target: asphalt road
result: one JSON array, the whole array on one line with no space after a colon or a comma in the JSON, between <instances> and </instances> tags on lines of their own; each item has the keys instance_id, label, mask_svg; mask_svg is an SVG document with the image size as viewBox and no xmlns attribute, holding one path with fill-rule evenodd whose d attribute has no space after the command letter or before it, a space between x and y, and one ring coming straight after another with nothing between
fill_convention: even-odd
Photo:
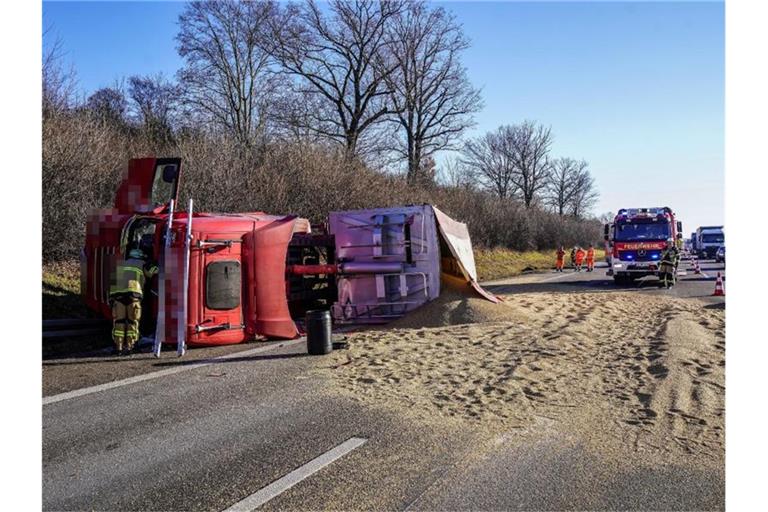
<instances>
[{"instance_id":1,"label":"asphalt road","mask_svg":"<svg viewBox=\"0 0 768 512\"><path fill-rule=\"evenodd\" d=\"M325 391L330 383L310 372L326 363L322 357L306 356L304 344L276 345L260 353L213 361L197 367L172 358L164 359L162 368L144 366L132 373L143 376L161 369L178 368L182 371L57 401L56 395L73 387L66 384L48 386L43 411L43 509L52 510L224 510L354 437L367 442L265 502L263 509L330 509L425 510L472 509L496 510L589 509L695 510L724 508L724 484L722 472L695 471L674 465L624 464L614 467L588 453L581 445L544 418L525 443L507 444L503 438L490 446L469 429L453 424L422 425L389 410L379 410ZM594 291L609 293L618 289L602 267L593 273L534 274L487 285L495 293ZM723 267L710 262L701 266L707 277L690 272L671 290L659 290L650 278L631 287L638 293L665 294L703 300L702 307L724 307L724 298L712 297L715 274ZM73 372L59 360L47 372ZM78 367L77 372L98 371L100 364Z\"/></svg>"},{"instance_id":2,"label":"asphalt road","mask_svg":"<svg viewBox=\"0 0 768 512\"><path fill-rule=\"evenodd\" d=\"M699 261L701 274L695 273L689 260L683 260L679 267L680 274L676 285L669 289L658 288L658 278L651 276L643 277L627 285L617 285L612 277L607 274L607 265L603 262L598 263L593 272L576 272L571 269L565 269L564 272L537 273L527 276L484 283L484 287L496 293L506 294L520 292L528 293L535 292L607 292L628 291L674 297L699 299L712 304L721 304L724 298L712 296L715 289L715 281L719 272L725 281L725 264L709 260Z\"/></svg>"}]
</instances>

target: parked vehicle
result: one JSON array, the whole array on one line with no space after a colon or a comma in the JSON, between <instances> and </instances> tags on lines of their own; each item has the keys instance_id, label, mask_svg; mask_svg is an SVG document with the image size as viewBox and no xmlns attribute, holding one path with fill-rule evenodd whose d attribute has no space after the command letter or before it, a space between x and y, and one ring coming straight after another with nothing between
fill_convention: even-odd
<instances>
[{"instance_id":1,"label":"parked vehicle","mask_svg":"<svg viewBox=\"0 0 768 512\"><path fill-rule=\"evenodd\" d=\"M725 263L725 246L721 246L717 251L715 255L715 258L716 262L721 263L719 262Z\"/></svg>"},{"instance_id":2,"label":"parked vehicle","mask_svg":"<svg viewBox=\"0 0 768 512\"><path fill-rule=\"evenodd\" d=\"M636 208L620 209L613 223L604 225L604 234L611 256L609 264L609 274L612 274L617 284L626 284L637 278L649 275L658 275L658 266L662 253L666 247L668 239L672 238L680 245L682 241L682 223L676 220L674 212L668 207L659 207L655 208Z\"/></svg>"},{"instance_id":3,"label":"parked vehicle","mask_svg":"<svg viewBox=\"0 0 768 512\"><path fill-rule=\"evenodd\" d=\"M719 247L724 245L724 236L723 226L702 226L697 229L696 234L696 253L699 258L704 259L713 259Z\"/></svg>"}]
</instances>

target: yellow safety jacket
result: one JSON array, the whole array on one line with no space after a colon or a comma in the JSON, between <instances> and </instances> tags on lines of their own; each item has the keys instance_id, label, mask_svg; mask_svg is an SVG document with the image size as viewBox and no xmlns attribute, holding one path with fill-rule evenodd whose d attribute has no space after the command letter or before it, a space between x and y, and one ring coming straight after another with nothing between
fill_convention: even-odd
<instances>
[{"instance_id":1,"label":"yellow safety jacket","mask_svg":"<svg viewBox=\"0 0 768 512\"><path fill-rule=\"evenodd\" d=\"M117 266L114 280L110 287L110 296L120 294L131 294L139 298L143 297L143 290L146 280L150 278L157 273L157 269L156 265L146 266L143 260L133 258L129 258Z\"/></svg>"},{"instance_id":2,"label":"yellow safety jacket","mask_svg":"<svg viewBox=\"0 0 768 512\"><path fill-rule=\"evenodd\" d=\"M677 260L678 254L675 249L665 249L661 256L660 267L667 265L673 268L677 266Z\"/></svg>"}]
</instances>

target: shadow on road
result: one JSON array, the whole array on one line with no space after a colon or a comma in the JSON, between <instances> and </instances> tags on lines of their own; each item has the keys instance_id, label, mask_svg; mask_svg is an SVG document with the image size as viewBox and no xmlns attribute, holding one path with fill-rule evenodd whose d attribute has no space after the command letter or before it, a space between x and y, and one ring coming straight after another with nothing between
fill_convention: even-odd
<instances>
[{"instance_id":1,"label":"shadow on road","mask_svg":"<svg viewBox=\"0 0 768 512\"><path fill-rule=\"evenodd\" d=\"M206 359L194 361L184 361L184 360L160 362L152 366L161 367L170 367L185 366L203 363L206 364L217 364L243 362L252 362L265 360L288 359L309 357L309 354L305 353L290 353L286 354L259 355L234 357L223 359Z\"/></svg>"},{"instance_id":2,"label":"shadow on road","mask_svg":"<svg viewBox=\"0 0 768 512\"><path fill-rule=\"evenodd\" d=\"M199 353L207 348L195 348L187 353L187 359L178 359L174 351L165 351L159 360L150 352L136 353L129 356L116 356L110 353L105 353L102 357L92 354L88 359L73 357L66 360L56 359L50 359L42 361L43 367L101 364L112 364L130 366L157 367L171 367L204 363L209 364L223 362L266 359L272 358L301 356L307 354L289 354L277 356L255 356L229 357L225 359L217 359L236 352L217 351L219 353ZM240 350L249 350L243 345L239 345ZM219 348L231 348L236 346L218 347ZM172 361L166 358L173 358Z\"/></svg>"}]
</instances>

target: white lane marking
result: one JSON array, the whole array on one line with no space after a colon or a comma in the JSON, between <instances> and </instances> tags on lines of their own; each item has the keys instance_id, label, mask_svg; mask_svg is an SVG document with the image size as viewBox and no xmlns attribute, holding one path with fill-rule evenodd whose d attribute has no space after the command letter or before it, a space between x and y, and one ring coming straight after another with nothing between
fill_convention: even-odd
<instances>
[{"instance_id":1,"label":"white lane marking","mask_svg":"<svg viewBox=\"0 0 768 512\"><path fill-rule=\"evenodd\" d=\"M353 437L277 480L226 509L224 512L250 512L286 491L308 477L342 457L348 453L366 443L367 439Z\"/></svg>"},{"instance_id":2,"label":"white lane marking","mask_svg":"<svg viewBox=\"0 0 768 512\"><path fill-rule=\"evenodd\" d=\"M563 272L564 273L558 273L558 275L544 279L539 280L539 282L544 282L553 281L553 280L572 275L576 275L576 273L575 272L571 272L567 273Z\"/></svg>"},{"instance_id":3,"label":"white lane marking","mask_svg":"<svg viewBox=\"0 0 768 512\"><path fill-rule=\"evenodd\" d=\"M197 363L193 363L163 370L127 378L103 384L71 391L59 394L43 397L43 406L62 401L131 384L175 374L211 365L224 360L247 356L283 347L291 346L305 341L305 337L297 339L239 352L237 352L214 358L202 360Z\"/></svg>"}]
</instances>

